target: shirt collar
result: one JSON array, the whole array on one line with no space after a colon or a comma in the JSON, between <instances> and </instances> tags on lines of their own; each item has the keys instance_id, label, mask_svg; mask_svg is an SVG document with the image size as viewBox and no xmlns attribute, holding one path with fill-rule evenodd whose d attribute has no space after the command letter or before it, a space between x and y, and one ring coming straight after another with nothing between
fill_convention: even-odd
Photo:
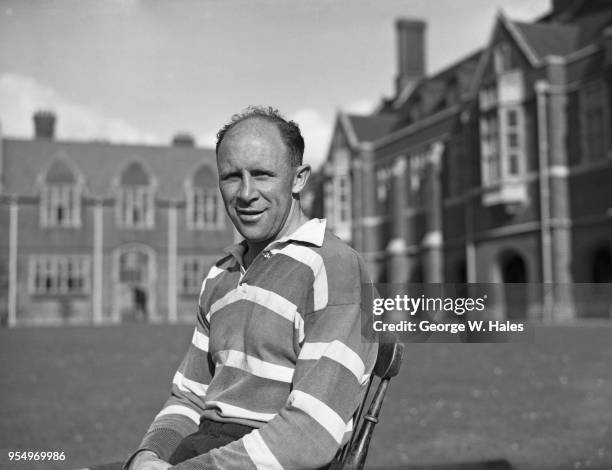
<instances>
[{"instance_id":1,"label":"shirt collar","mask_svg":"<svg viewBox=\"0 0 612 470\"><path fill-rule=\"evenodd\" d=\"M326 226L326 219L313 218L309 220L296 229L293 233L279 239L275 240L268 245L265 249L269 249L273 245L291 241L307 243L320 247L322 246L324 238ZM246 240L243 240L238 243L225 248L223 251L233 257L243 266L243 257L247 250Z\"/></svg>"}]
</instances>

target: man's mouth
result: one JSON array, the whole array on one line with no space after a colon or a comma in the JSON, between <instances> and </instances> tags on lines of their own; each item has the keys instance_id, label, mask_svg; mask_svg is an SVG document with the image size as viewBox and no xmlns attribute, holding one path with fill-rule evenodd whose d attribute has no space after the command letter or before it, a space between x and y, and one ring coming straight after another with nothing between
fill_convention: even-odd
<instances>
[{"instance_id":1,"label":"man's mouth","mask_svg":"<svg viewBox=\"0 0 612 470\"><path fill-rule=\"evenodd\" d=\"M236 209L236 212L240 220L247 223L252 223L258 221L262 216L265 210L265 209L260 210L252 209Z\"/></svg>"}]
</instances>

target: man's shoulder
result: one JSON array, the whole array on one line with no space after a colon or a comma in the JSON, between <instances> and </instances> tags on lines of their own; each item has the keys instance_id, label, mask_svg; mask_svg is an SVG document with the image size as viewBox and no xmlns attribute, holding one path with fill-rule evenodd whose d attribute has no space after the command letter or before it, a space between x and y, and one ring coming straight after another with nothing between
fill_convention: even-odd
<instances>
[{"instance_id":1,"label":"man's shoulder","mask_svg":"<svg viewBox=\"0 0 612 470\"><path fill-rule=\"evenodd\" d=\"M330 259L342 263L340 264L362 262L363 260L360 254L352 247L329 230L326 230L325 233L323 243L320 249L320 253L324 260Z\"/></svg>"},{"instance_id":2,"label":"man's shoulder","mask_svg":"<svg viewBox=\"0 0 612 470\"><path fill-rule=\"evenodd\" d=\"M353 248L330 231L326 231L323 243L320 249L320 253L325 266L327 277L330 283L330 290L337 286L342 291L346 291L349 286L357 286L369 282L370 277L363 257Z\"/></svg>"}]
</instances>

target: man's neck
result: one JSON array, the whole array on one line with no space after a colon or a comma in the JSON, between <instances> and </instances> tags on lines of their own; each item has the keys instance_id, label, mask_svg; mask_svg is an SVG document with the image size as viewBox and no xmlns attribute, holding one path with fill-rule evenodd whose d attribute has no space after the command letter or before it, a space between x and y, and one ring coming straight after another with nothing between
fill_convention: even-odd
<instances>
[{"instance_id":1,"label":"man's neck","mask_svg":"<svg viewBox=\"0 0 612 470\"><path fill-rule=\"evenodd\" d=\"M268 246L272 242L292 233L309 220L304 213L303 213L299 204L294 204L282 230L272 239L259 242L252 242L246 239L247 250L243 257L243 261L245 269L248 268L257 255Z\"/></svg>"}]
</instances>

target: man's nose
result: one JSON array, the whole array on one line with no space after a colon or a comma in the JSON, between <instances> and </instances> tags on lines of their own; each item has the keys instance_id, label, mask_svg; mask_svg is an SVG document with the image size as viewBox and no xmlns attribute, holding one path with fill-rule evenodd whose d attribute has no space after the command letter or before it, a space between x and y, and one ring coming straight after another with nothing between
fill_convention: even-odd
<instances>
[{"instance_id":1,"label":"man's nose","mask_svg":"<svg viewBox=\"0 0 612 470\"><path fill-rule=\"evenodd\" d=\"M241 184L238 196L242 202L248 203L255 198L255 194L253 182L251 176L248 172L244 171L242 173Z\"/></svg>"}]
</instances>

